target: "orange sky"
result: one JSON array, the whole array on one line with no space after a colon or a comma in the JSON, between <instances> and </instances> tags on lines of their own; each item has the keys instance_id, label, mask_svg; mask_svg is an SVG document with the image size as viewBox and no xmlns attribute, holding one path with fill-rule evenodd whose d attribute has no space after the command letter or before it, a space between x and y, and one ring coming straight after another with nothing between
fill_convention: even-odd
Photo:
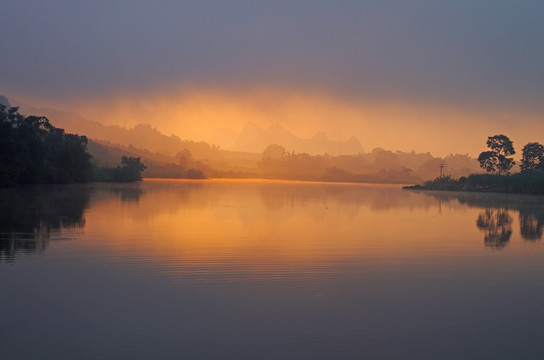
<instances>
[{"instance_id":1,"label":"orange sky","mask_svg":"<svg viewBox=\"0 0 544 360\"><path fill-rule=\"evenodd\" d=\"M434 154L465 153L475 156L485 149L486 137L502 133L510 137L519 153L524 144L535 141L543 142L544 90L543 2L534 1L524 3L491 0L418 2L394 1L350 1L286 2L231 1L227 7L223 2L187 0L135 5L131 1L101 2L70 2L54 0L42 3L5 0L0 31L6 53L0 67L0 95L35 106L51 106L75 112L100 122L130 126L139 123L150 123L165 133L196 140L216 141L215 132L223 127L237 133L248 120L262 126L278 123L301 137L309 137L322 130L334 140L344 140L352 136L359 138L365 151L378 147L394 150L430 152Z\"/></svg>"},{"instance_id":2,"label":"orange sky","mask_svg":"<svg viewBox=\"0 0 544 360\"><path fill-rule=\"evenodd\" d=\"M512 139L519 153L523 144L533 141L544 141L534 134L543 133L544 127L538 115L510 109L462 109L444 105L428 103L389 102L364 99L346 98L316 90L298 91L274 88L229 91L217 89L176 89L168 88L151 93L123 94L106 98L88 98L84 101L75 101L58 105L84 117L105 123L131 127L139 123L149 123L167 134L175 134L183 139L202 140L228 148L229 143L220 140L216 135L219 130L227 129L238 134L246 122L253 122L263 127L278 123L302 138L309 138L319 131L324 131L332 140L345 140L354 135L360 140L365 151L380 147L390 150L428 152L443 156L453 153L469 154L473 156L484 150L487 136L503 133Z\"/></svg>"}]
</instances>

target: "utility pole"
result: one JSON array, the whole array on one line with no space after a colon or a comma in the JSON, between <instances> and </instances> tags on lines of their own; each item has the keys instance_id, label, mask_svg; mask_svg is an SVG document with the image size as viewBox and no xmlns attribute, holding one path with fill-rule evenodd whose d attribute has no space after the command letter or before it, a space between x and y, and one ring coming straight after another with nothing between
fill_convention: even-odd
<instances>
[{"instance_id":1,"label":"utility pole","mask_svg":"<svg viewBox=\"0 0 544 360\"><path fill-rule=\"evenodd\" d=\"M445 166L445 164L444 163L440 163L439 167L440 169L440 178L444 177L443 176L443 170Z\"/></svg>"}]
</instances>

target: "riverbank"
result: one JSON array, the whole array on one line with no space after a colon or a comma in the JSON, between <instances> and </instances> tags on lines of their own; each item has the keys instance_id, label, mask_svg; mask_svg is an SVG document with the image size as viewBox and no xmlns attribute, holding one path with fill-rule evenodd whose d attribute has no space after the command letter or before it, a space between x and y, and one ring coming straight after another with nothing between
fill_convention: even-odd
<instances>
[{"instance_id":1,"label":"riverbank","mask_svg":"<svg viewBox=\"0 0 544 360\"><path fill-rule=\"evenodd\" d=\"M540 171L528 171L523 173L507 174L502 175L494 174L472 174L467 177L463 177L456 179L449 176L439 177L433 180L426 181L423 185L418 185L406 186L402 189L423 190L465 191L488 192L510 193L531 194L544 194L544 172Z\"/></svg>"}]
</instances>

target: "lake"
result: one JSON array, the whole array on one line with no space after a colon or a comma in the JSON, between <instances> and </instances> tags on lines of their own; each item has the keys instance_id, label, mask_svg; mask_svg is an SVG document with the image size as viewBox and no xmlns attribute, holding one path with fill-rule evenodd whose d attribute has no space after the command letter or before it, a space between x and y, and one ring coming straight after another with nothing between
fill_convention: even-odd
<instances>
[{"instance_id":1,"label":"lake","mask_svg":"<svg viewBox=\"0 0 544 360\"><path fill-rule=\"evenodd\" d=\"M39 186L0 190L0 257L1 359L539 359L544 358L544 251L542 240L544 221L544 197L475 193L421 192L401 190L399 185L337 184L247 180L147 180L133 184L92 183L83 185Z\"/></svg>"}]
</instances>

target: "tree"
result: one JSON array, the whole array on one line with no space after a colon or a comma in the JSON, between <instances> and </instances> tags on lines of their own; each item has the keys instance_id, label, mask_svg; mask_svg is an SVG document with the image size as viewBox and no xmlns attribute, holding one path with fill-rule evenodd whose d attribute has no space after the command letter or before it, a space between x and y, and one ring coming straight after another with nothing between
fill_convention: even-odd
<instances>
[{"instance_id":1,"label":"tree","mask_svg":"<svg viewBox=\"0 0 544 360\"><path fill-rule=\"evenodd\" d=\"M112 177L114 181L125 182L129 182L138 181L142 179L141 172L147 168L141 161L139 157L138 158L132 157L122 156L121 161L121 165L114 168L112 173Z\"/></svg>"},{"instance_id":2,"label":"tree","mask_svg":"<svg viewBox=\"0 0 544 360\"><path fill-rule=\"evenodd\" d=\"M90 154L87 153L87 141L86 137L67 133L62 129L54 127L45 116L24 116L19 113L17 107L8 108L0 103L0 186L13 186L19 184L44 183L59 183L82 182L90 179L91 171Z\"/></svg>"},{"instance_id":3,"label":"tree","mask_svg":"<svg viewBox=\"0 0 544 360\"><path fill-rule=\"evenodd\" d=\"M482 168L489 172L494 172L496 171L500 174L509 172L509 171L515 163L511 156L515 154L513 143L507 136L501 134L489 137L485 144L492 150L480 153L478 160Z\"/></svg>"},{"instance_id":4,"label":"tree","mask_svg":"<svg viewBox=\"0 0 544 360\"><path fill-rule=\"evenodd\" d=\"M536 142L532 142L525 145L522 150L521 170L524 171L540 168L544 165L544 146Z\"/></svg>"},{"instance_id":5,"label":"tree","mask_svg":"<svg viewBox=\"0 0 544 360\"><path fill-rule=\"evenodd\" d=\"M496 155L493 151L486 151L479 154L478 161L480 163L480 167L484 169L488 172L495 172L497 169L498 163L498 159Z\"/></svg>"}]
</instances>

